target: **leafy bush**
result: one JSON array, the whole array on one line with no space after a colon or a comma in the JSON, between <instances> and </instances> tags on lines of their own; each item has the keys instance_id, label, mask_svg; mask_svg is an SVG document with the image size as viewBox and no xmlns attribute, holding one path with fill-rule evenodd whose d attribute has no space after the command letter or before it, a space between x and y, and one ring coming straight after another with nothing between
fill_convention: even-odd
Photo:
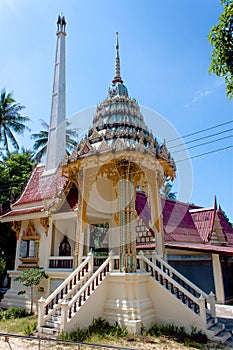
<instances>
[{"instance_id":1,"label":"leafy bush","mask_svg":"<svg viewBox=\"0 0 233 350\"><path fill-rule=\"evenodd\" d=\"M36 330L37 326L37 321L35 321L31 324L29 323L25 325L23 330L25 335L28 336L29 336Z\"/></svg>"},{"instance_id":2,"label":"leafy bush","mask_svg":"<svg viewBox=\"0 0 233 350\"><path fill-rule=\"evenodd\" d=\"M186 333L184 327L180 327L173 324L163 325L159 326L155 324L147 331L145 327L142 324L140 340L145 340L149 336L154 337L165 336L177 342L182 343L187 346L191 347L202 348L202 344L207 344L207 336L200 331L193 327L191 335ZM128 332L126 328L121 328L117 321L114 325L110 325L109 322L101 318L96 318L98 319L93 319L92 324L88 328L78 329L69 333L62 332L60 336L60 340L68 340L82 342L89 340L94 336L99 336L103 338L116 338L128 336ZM128 341L137 341L137 336L129 335Z\"/></svg>"},{"instance_id":3,"label":"leafy bush","mask_svg":"<svg viewBox=\"0 0 233 350\"><path fill-rule=\"evenodd\" d=\"M0 320L3 320L12 319L26 317L32 315L32 313L22 308L14 307L10 307L6 310L4 310L0 309Z\"/></svg>"},{"instance_id":4,"label":"leafy bush","mask_svg":"<svg viewBox=\"0 0 233 350\"><path fill-rule=\"evenodd\" d=\"M193 328L191 334L187 334L184 329L184 327L179 327L175 325L172 324L168 325L163 325L159 326L155 324L148 330L148 335L155 337L160 337L158 336L164 335L169 337L178 342L183 343L186 345L191 346L196 346L196 348L198 344L206 344L208 339L206 335L199 331L198 332L196 328Z\"/></svg>"},{"instance_id":5,"label":"leafy bush","mask_svg":"<svg viewBox=\"0 0 233 350\"><path fill-rule=\"evenodd\" d=\"M86 340L90 338L94 335L98 335L102 337L122 337L128 334L126 328L121 328L119 324L116 322L113 326L109 324L109 322L101 318L96 318L98 319L93 319L92 324L87 328L82 329L78 329L69 333L62 332L60 336L62 340L66 340L79 341L81 342Z\"/></svg>"}]
</instances>

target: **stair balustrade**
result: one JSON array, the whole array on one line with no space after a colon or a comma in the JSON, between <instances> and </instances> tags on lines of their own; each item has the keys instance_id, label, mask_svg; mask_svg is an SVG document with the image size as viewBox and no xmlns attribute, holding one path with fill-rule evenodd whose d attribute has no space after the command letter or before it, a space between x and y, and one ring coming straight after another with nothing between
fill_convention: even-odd
<instances>
[{"instance_id":1,"label":"stair balustrade","mask_svg":"<svg viewBox=\"0 0 233 350\"><path fill-rule=\"evenodd\" d=\"M108 273L112 271L114 267L115 257L112 253L109 253L109 256L103 263L99 268L88 280L82 287L73 297L70 301L64 301L61 305L61 326L60 330L66 329L66 325L76 314L81 307L95 290L102 282Z\"/></svg>"},{"instance_id":2,"label":"stair balustrade","mask_svg":"<svg viewBox=\"0 0 233 350\"><path fill-rule=\"evenodd\" d=\"M41 298L38 301L38 326L44 326L46 322L51 318L51 316L57 313L60 313L62 301L72 299L74 293L81 289L82 287L92 274L93 272L93 254L89 253L87 257L68 277L47 299Z\"/></svg>"},{"instance_id":3,"label":"stair balustrade","mask_svg":"<svg viewBox=\"0 0 233 350\"><path fill-rule=\"evenodd\" d=\"M196 314L200 315L203 320L203 323L206 323L207 313L212 317L216 316L215 304L214 295L212 292L208 295L196 286L177 271L162 259L158 256L154 254L152 258L152 261L144 256L143 252L139 252L140 264L140 270L149 272L153 278L161 284L165 288L184 304Z\"/></svg>"}]
</instances>

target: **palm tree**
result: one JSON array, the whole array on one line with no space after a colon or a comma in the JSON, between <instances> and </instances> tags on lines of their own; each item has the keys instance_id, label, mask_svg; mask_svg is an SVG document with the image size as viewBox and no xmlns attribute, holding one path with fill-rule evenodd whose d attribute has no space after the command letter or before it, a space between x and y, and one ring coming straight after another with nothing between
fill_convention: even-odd
<instances>
[{"instance_id":1,"label":"palm tree","mask_svg":"<svg viewBox=\"0 0 233 350\"><path fill-rule=\"evenodd\" d=\"M9 147L9 143L11 143L15 150L19 150L19 145L15 137L14 133L22 134L26 130L31 130L24 124L30 120L30 118L21 115L21 110L25 108L25 107L16 102L13 98L12 93L6 93L5 89L2 89L0 96L0 142L3 146L2 150L3 149L9 156L10 152Z\"/></svg>"},{"instance_id":2,"label":"palm tree","mask_svg":"<svg viewBox=\"0 0 233 350\"><path fill-rule=\"evenodd\" d=\"M43 120L41 120L41 124L44 129L38 132L31 135L31 138L35 140L33 147L33 150L36 152L34 157L38 161L36 162L40 162L42 157L46 154L47 148L49 131L49 127L48 123ZM69 156L72 151L77 145L77 142L78 134L76 129L66 129L66 152ZM69 125L68 121L66 125Z\"/></svg>"},{"instance_id":3,"label":"palm tree","mask_svg":"<svg viewBox=\"0 0 233 350\"><path fill-rule=\"evenodd\" d=\"M166 198L168 199L172 199L175 200L176 198L176 192L172 192L171 190L172 188L172 184L169 182L165 182L162 187L161 190L161 195Z\"/></svg>"}]
</instances>

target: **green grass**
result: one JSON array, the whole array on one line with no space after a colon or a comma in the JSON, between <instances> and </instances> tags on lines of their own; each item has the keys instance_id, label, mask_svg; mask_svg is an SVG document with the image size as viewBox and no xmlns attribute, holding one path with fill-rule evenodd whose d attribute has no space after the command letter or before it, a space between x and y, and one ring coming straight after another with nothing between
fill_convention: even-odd
<instances>
[{"instance_id":1,"label":"green grass","mask_svg":"<svg viewBox=\"0 0 233 350\"><path fill-rule=\"evenodd\" d=\"M207 339L206 335L201 332L194 329L190 335L186 333L183 327L179 327L174 325L165 325L157 326L156 324L151 327L148 331L143 326L142 328L140 336L129 334L126 329L122 329L117 322L113 327L105 320L98 318L99 319L94 319L92 323L88 328L78 329L69 333L62 332L60 339L65 340L77 341L82 342L96 342L100 341L104 342L107 340L115 340L119 341L119 338L123 339L129 342L135 342L140 341L144 342L151 343L155 342L155 338L161 337L165 337L170 340L180 343L188 347L193 347L197 349L203 349L207 343Z\"/></svg>"},{"instance_id":2,"label":"green grass","mask_svg":"<svg viewBox=\"0 0 233 350\"><path fill-rule=\"evenodd\" d=\"M192 348L199 349L224 349L224 344L211 344L210 348L205 335L193 328L191 335L186 333L183 327L178 327L174 325L165 325L159 326L155 324L147 331L143 326L141 335L129 334L125 328L121 328L116 322L112 327L106 320L99 318L93 320L92 324L88 327L83 329L78 329L70 333L63 332L60 337L61 340L67 340L83 342L96 343L110 345L116 345L136 348L141 344L140 350L141 349L147 346L155 346L164 343L168 348L179 349L179 344L184 345L187 349ZM37 317L33 315L19 318L14 318L13 314L18 315L19 313L14 310L11 318L0 320L0 332L17 334L30 335L35 330L37 323ZM9 316L10 311L8 313Z\"/></svg>"},{"instance_id":3,"label":"green grass","mask_svg":"<svg viewBox=\"0 0 233 350\"><path fill-rule=\"evenodd\" d=\"M29 326L34 327L35 323L37 323L37 317L33 315L31 316L25 317L13 319L13 318L5 320L0 320L0 328L1 332L11 333L16 334L22 334L26 335L25 333L25 329Z\"/></svg>"}]
</instances>

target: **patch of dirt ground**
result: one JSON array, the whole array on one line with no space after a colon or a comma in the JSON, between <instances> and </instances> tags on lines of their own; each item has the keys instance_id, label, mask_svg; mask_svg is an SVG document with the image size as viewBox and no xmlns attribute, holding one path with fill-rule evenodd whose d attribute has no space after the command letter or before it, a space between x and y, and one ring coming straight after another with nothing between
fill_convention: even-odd
<instances>
[{"instance_id":1,"label":"patch of dirt ground","mask_svg":"<svg viewBox=\"0 0 233 350\"><path fill-rule=\"evenodd\" d=\"M43 350L47 349L56 350L81 350L108 349L103 345L98 347L94 347L89 345L74 345L56 344L53 342L45 341L41 341L39 347L39 343L36 339L30 340L19 338L11 337L7 338L3 337L0 337L0 350ZM181 344L175 342L164 337L154 338L146 337L143 342L139 340L137 341L127 342L122 339L119 343L113 342L108 342L108 345L105 346L112 345L126 347L130 349L147 350L153 349L160 350L190 350L190 347L187 347ZM209 343L201 349L217 349L232 350L232 347L227 347L221 344L213 343ZM196 349L198 348L192 347L191 349Z\"/></svg>"}]
</instances>

